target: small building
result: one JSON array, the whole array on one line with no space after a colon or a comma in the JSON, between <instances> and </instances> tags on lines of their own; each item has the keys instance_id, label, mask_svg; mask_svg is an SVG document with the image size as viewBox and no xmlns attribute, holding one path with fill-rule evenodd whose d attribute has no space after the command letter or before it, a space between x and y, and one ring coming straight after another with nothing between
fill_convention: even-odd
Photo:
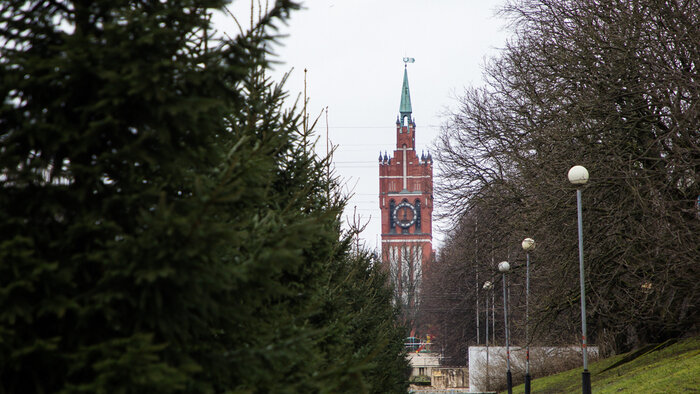
<instances>
[{"instance_id":1,"label":"small building","mask_svg":"<svg viewBox=\"0 0 700 394\"><path fill-rule=\"evenodd\" d=\"M468 368L464 367L441 367L437 368L432 368L431 385L433 388L440 389L467 388L469 381Z\"/></svg>"},{"instance_id":2,"label":"small building","mask_svg":"<svg viewBox=\"0 0 700 394\"><path fill-rule=\"evenodd\" d=\"M430 352L413 352L408 354L408 358L412 368L411 373L411 377L424 376L431 377L434 369L438 368L440 365L438 354Z\"/></svg>"}]
</instances>

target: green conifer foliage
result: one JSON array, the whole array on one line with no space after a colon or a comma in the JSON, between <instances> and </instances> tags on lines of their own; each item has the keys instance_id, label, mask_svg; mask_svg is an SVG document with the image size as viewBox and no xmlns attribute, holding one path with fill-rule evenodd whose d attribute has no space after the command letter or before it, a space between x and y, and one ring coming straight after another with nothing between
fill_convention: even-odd
<instances>
[{"instance_id":1,"label":"green conifer foliage","mask_svg":"<svg viewBox=\"0 0 700 394\"><path fill-rule=\"evenodd\" d=\"M173 392L391 392L405 389L401 340L385 279L365 256L352 256L339 228L343 202L325 161L315 156L296 110L284 110L285 92L266 77L266 46L275 41L268 33L298 5L280 0L250 30L233 39L213 40L209 10L223 7L224 1L9 1L0 4L0 93L3 99L0 109L0 392L168 393Z\"/></svg>"}]
</instances>

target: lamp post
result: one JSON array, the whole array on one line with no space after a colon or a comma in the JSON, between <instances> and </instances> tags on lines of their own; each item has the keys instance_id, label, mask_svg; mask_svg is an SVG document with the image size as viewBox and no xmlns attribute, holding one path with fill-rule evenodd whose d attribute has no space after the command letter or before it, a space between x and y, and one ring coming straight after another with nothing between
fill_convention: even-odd
<instances>
[{"instance_id":1,"label":"lamp post","mask_svg":"<svg viewBox=\"0 0 700 394\"><path fill-rule=\"evenodd\" d=\"M577 205L578 227L579 260L580 276L581 308L582 338L583 369L582 376L582 394L591 394L591 385L590 374L588 370L587 349L586 311L584 273L583 250L582 219L582 200L581 187L589 180L589 173L585 167L577 165L569 169L568 178L571 183L577 186Z\"/></svg>"},{"instance_id":2,"label":"lamp post","mask_svg":"<svg viewBox=\"0 0 700 394\"><path fill-rule=\"evenodd\" d=\"M503 296L504 314L505 334L506 344L507 366L507 372L506 376L507 380L508 394L512 394L512 378L510 362L509 339L507 304L507 295L505 274L510 270L510 266L507 261L503 261L498 264L498 270L502 273L503 283Z\"/></svg>"},{"instance_id":3,"label":"lamp post","mask_svg":"<svg viewBox=\"0 0 700 394\"><path fill-rule=\"evenodd\" d=\"M525 387L525 393L530 394L531 385L530 366L529 343L530 345L529 330L529 288L530 286L529 269L530 264L529 251L534 250L535 246L535 241L531 238L525 238L521 244L526 253L526 324L526 364Z\"/></svg>"},{"instance_id":4,"label":"lamp post","mask_svg":"<svg viewBox=\"0 0 700 394\"><path fill-rule=\"evenodd\" d=\"M491 288L492 290L493 285L490 281L486 281L483 285L483 289L486 290L486 333L486 390L490 389L490 384L489 379L490 381L489 368L489 327L488 316L489 312L488 307L489 295Z\"/></svg>"}]
</instances>

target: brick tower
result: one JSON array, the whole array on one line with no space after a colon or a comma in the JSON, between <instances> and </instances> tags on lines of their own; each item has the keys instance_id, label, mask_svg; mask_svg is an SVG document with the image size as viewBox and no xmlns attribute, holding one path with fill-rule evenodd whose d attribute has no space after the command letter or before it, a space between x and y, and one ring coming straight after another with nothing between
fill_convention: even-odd
<instances>
[{"instance_id":1,"label":"brick tower","mask_svg":"<svg viewBox=\"0 0 700 394\"><path fill-rule=\"evenodd\" d=\"M395 286L396 301L402 303L410 310L415 308L422 281L423 275L432 256L433 162L430 153L417 155L415 147L415 121L412 117L412 111L406 66L405 66L399 113L396 123L396 147L391 156L379 154L379 200L381 215L382 262L389 271L390 277Z\"/></svg>"}]
</instances>

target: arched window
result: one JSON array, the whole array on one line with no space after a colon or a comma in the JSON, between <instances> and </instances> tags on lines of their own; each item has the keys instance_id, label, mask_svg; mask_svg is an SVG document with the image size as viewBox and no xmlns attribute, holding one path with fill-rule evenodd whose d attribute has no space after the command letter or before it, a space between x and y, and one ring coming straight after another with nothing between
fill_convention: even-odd
<instances>
[{"instance_id":1,"label":"arched window","mask_svg":"<svg viewBox=\"0 0 700 394\"><path fill-rule=\"evenodd\" d=\"M421 207L420 200L416 199L414 203L416 217L415 226L415 232L417 233L421 232Z\"/></svg>"},{"instance_id":2,"label":"arched window","mask_svg":"<svg viewBox=\"0 0 700 394\"><path fill-rule=\"evenodd\" d=\"M396 231L396 224L394 221L395 201L392 199L389 204L389 228L390 226L389 232L391 233L395 233Z\"/></svg>"}]
</instances>

